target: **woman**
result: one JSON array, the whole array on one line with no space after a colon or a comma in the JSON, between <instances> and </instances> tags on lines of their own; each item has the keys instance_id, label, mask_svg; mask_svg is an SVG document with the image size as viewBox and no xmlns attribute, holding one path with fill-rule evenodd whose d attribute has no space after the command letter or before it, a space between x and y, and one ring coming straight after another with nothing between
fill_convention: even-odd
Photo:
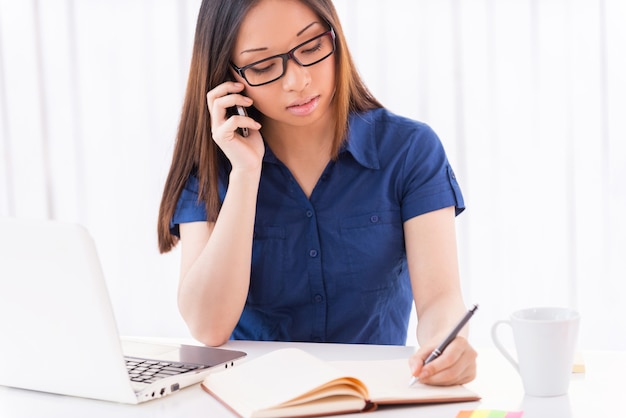
<instances>
[{"instance_id":1,"label":"woman","mask_svg":"<svg viewBox=\"0 0 626 418\"><path fill-rule=\"evenodd\" d=\"M463 211L463 199L438 137L426 125L390 114L366 89L354 66L331 0L204 0L200 8L188 84L171 168L167 179L159 215L159 240L161 252L169 251L180 238L182 249L178 302L181 313L193 336L207 345L221 345L230 338L239 339L391 344L404 344L413 300L418 314L417 337L421 347L410 360L412 372L425 383L443 385L465 383L475 378L475 352L466 340L467 329L449 345L442 356L423 367L423 361L452 328L465 311L460 290L454 226L455 213ZM247 108L249 116L229 114L234 106Z\"/></svg>"}]
</instances>

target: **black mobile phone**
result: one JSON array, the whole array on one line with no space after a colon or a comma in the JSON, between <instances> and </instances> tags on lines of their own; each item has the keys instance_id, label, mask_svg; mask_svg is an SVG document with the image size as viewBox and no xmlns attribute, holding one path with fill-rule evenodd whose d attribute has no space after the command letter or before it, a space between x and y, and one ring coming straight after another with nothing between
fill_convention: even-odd
<instances>
[{"instance_id":1,"label":"black mobile phone","mask_svg":"<svg viewBox=\"0 0 626 418\"><path fill-rule=\"evenodd\" d=\"M248 116L246 109L242 106L237 105L227 109L227 113L229 117L235 115L244 116ZM237 130L240 135L244 137L248 137L249 133L249 128L238 128ZM227 76L227 81L236 81L233 75L229 73Z\"/></svg>"},{"instance_id":2,"label":"black mobile phone","mask_svg":"<svg viewBox=\"0 0 626 418\"><path fill-rule=\"evenodd\" d=\"M244 116L248 116L247 112L243 106L236 105L236 106L229 108L228 109L228 115L230 116L237 115ZM249 129L245 127L243 128L238 128L237 130L240 135L244 137L248 137L249 133Z\"/></svg>"}]
</instances>

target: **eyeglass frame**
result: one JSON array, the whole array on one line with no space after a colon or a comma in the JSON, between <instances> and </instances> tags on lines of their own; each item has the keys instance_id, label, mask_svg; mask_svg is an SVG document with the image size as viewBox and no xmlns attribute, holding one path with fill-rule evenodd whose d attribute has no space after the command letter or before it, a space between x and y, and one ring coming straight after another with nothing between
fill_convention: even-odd
<instances>
[{"instance_id":1,"label":"eyeglass frame","mask_svg":"<svg viewBox=\"0 0 626 418\"><path fill-rule=\"evenodd\" d=\"M329 30L310 39L296 46L286 53L274 55L241 67L237 67L231 60L230 63L231 67L236 71L236 73L246 81L250 87L257 87L269 84L278 80L286 74L287 68L287 63L289 59L293 59L297 64L303 67L310 67L324 60L333 55L336 50L336 35L332 25ZM330 53L314 62L309 64L302 64L294 54L296 50L308 43L329 35L331 36L333 48ZM283 65L283 70L280 76L269 81L259 84L251 84L244 74L246 70L263 62L275 59L281 57Z\"/></svg>"}]
</instances>

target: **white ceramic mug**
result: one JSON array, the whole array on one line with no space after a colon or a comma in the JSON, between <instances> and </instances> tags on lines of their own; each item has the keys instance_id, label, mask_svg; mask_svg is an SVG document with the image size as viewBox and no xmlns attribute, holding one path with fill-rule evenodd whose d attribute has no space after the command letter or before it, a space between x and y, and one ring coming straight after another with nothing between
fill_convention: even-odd
<instances>
[{"instance_id":1,"label":"white ceramic mug","mask_svg":"<svg viewBox=\"0 0 626 418\"><path fill-rule=\"evenodd\" d=\"M568 390L576 345L580 316L575 310L555 307L540 307L520 310L513 313L508 320L500 320L494 323L491 330L494 343L499 350L520 374L526 394L533 396L556 396L566 394ZM517 361L502 344L498 336L498 328L505 324L512 327L517 357Z\"/></svg>"}]
</instances>

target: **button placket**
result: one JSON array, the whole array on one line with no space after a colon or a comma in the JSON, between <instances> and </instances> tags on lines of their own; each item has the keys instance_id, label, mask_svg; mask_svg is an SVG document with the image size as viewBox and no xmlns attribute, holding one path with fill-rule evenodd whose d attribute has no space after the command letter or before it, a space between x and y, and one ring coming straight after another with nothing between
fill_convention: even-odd
<instances>
[{"instance_id":1,"label":"button placket","mask_svg":"<svg viewBox=\"0 0 626 418\"><path fill-rule=\"evenodd\" d=\"M325 338L326 320L326 295L321 263L321 252L320 241L318 233L317 217L313 206L311 202L307 200L307 206L304 213L309 224L307 236L307 242L309 247L307 251L308 260L307 269L310 287L310 297L311 302L314 306L314 313L311 341L323 341Z\"/></svg>"}]
</instances>

